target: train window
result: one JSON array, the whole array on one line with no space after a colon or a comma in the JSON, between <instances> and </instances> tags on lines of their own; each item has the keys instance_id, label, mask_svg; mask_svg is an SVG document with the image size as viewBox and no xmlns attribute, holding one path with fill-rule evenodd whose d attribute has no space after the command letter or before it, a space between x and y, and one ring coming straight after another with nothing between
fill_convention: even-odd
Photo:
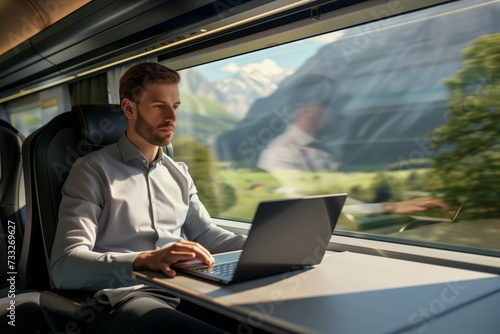
<instances>
[{"instance_id":1,"label":"train window","mask_svg":"<svg viewBox=\"0 0 500 334\"><path fill-rule=\"evenodd\" d=\"M181 93L182 101L174 144L177 160L187 162L196 184L200 197L214 217L250 222L258 202L263 200L331 193L348 192L350 200L334 233L364 238L427 246L483 254L500 254L500 213L498 207L500 173L496 172L500 166L498 117L500 117L498 63L500 55L500 3L496 1L457 1L299 40L182 70Z\"/></svg>"},{"instance_id":2,"label":"train window","mask_svg":"<svg viewBox=\"0 0 500 334\"><path fill-rule=\"evenodd\" d=\"M7 120L24 135L27 136L45 124L56 115L69 110L70 106L69 95L67 86L59 86L48 89L16 99L10 102L5 103L4 111L2 116Z\"/></svg>"},{"instance_id":3,"label":"train window","mask_svg":"<svg viewBox=\"0 0 500 334\"><path fill-rule=\"evenodd\" d=\"M8 103L6 105L7 120L22 133L26 136L41 126L41 108L38 100L35 95L30 95L25 97L24 97Z\"/></svg>"}]
</instances>

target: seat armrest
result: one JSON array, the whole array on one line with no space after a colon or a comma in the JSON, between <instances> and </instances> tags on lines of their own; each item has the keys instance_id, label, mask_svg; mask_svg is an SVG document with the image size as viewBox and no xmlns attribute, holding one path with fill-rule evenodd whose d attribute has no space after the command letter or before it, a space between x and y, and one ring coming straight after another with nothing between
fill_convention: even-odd
<instances>
[{"instance_id":1,"label":"seat armrest","mask_svg":"<svg viewBox=\"0 0 500 334\"><path fill-rule=\"evenodd\" d=\"M65 290L49 290L45 291L42 291L40 297L40 304L43 310L51 314L67 317L76 320L84 320L94 314L88 312L89 309L97 312L98 310L93 297L95 292L87 291Z\"/></svg>"}]
</instances>

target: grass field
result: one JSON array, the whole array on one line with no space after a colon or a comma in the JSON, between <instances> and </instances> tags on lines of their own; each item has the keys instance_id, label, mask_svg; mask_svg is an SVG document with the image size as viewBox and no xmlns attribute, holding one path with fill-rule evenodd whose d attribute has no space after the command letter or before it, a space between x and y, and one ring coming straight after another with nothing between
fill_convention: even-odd
<instances>
[{"instance_id":1,"label":"grass field","mask_svg":"<svg viewBox=\"0 0 500 334\"><path fill-rule=\"evenodd\" d=\"M270 174L263 172L259 172L247 169L225 169L219 173L219 180L229 184L234 188L237 198L236 204L228 210L218 215L223 218L245 221L251 221L254 215L257 206L260 201L303 196L308 195L313 195L337 193L348 193L356 186L363 190L369 191L375 178L378 173L372 172L346 173L310 173L304 172L282 173L276 177ZM406 179L410 172L408 171L396 171L387 173L388 180L402 180Z\"/></svg>"}]
</instances>

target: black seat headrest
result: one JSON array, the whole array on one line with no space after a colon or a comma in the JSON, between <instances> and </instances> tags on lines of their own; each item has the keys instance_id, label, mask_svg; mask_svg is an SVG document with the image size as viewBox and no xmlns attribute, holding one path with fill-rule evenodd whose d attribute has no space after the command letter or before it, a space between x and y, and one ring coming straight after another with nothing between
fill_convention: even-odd
<instances>
[{"instance_id":1,"label":"black seat headrest","mask_svg":"<svg viewBox=\"0 0 500 334\"><path fill-rule=\"evenodd\" d=\"M121 137L125 132L128 124L127 119L122 110L121 106L117 104L80 104L72 106L72 112L75 114L77 127L75 130L77 149L80 155L83 155L119 141ZM173 158L174 154L172 144L168 144L165 149L168 156Z\"/></svg>"},{"instance_id":2,"label":"black seat headrest","mask_svg":"<svg viewBox=\"0 0 500 334\"><path fill-rule=\"evenodd\" d=\"M15 199L7 194L12 194L12 196L19 190L18 178L22 173L21 169L21 148L24 137L20 132L7 122L0 119L0 199L1 207L4 205L11 205L14 203Z\"/></svg>"},{"instance_id":3,"label":"black seat headrest","mask_svg":"<svg viewBox=\"0 0 500 334\"><path fill-rule=\"evenodd\" d=\"M87 153L101 148L107 145L117 142L127 129L127 120L119 104L79 104L72 107L72 111L76 116L78 127L75 132L76 138L78 145L78 150L82 153Z\"/></svg>"},{"instance_id":4,"label":"black seat headrest","mask_svg":"<svg viewBox=\"0 0 500 334\"><path fill-rule=\"evenodd\" d=\"M15 128L9 123L8 122L1 119L0 120L0 126L1 128L5 128L9 130L13 133L15 134L24 140L24 136Z\"/></svg>"}]
</instances>

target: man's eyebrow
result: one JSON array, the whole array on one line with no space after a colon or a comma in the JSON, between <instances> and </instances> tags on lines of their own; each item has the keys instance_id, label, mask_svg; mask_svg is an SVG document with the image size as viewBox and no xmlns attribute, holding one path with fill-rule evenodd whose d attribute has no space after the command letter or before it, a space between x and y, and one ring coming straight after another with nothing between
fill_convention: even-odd
<instances>
[{"instance_id":1,"label":"man's eyebrow","mask_svg":"<svg viewBox=\"0 0 500 334\"><path fill-rule=\"evenodd\" d=\"M149 103L161 103L165 104L168 102L161 100L153 100ZM172 104L176 105L180 105L182 103L179 101L177 101Z\"/></svg>"}]
</instances>

